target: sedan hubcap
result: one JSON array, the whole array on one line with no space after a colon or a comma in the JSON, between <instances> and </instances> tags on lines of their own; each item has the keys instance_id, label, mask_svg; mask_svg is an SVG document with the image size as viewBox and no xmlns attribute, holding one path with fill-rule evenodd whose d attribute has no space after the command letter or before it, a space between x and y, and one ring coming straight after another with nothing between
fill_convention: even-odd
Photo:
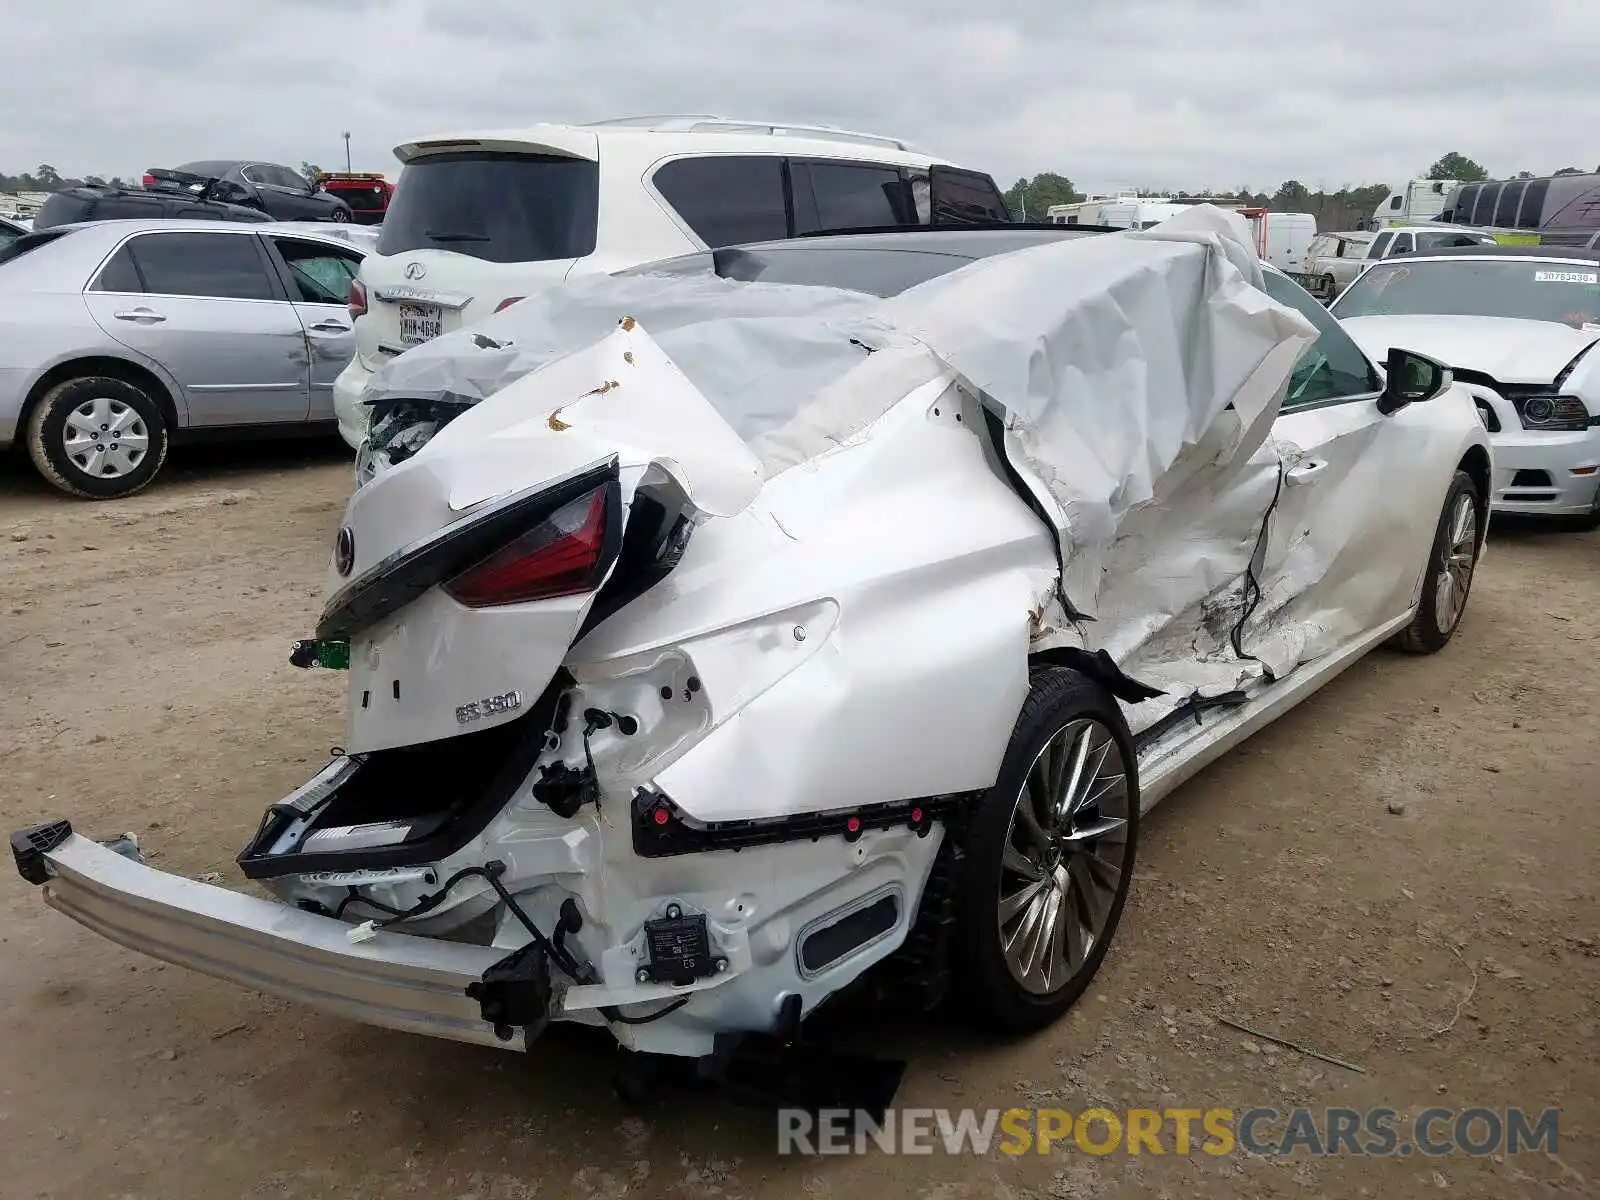
<instances>
[{"instance_id":1,"label":"sedan hubcap","mask_svg":"<svg viewBox=\"0 0 1600 1200\"><path fill-rule=\"evenodd\" d=\"M1128 772L1118 743L1104 724L1086 717L1070 722L1051 737L1032 763L1015 803L1004 850L998 901L999 932L1004 956L1014 978L1029 992L1045 996L1061 989L1085 963L1107 928L1130 852Z\"/></svg>"},{"instance_id":2,"label":"sedan hubcap","mask_svg":"<svg viewBox=\"0 0 1600 1200\"><path fill-rule=\"evenodd\" d=\"M117 478L133 472L148 453L150 438L144 421L136 410L119 400L107 398L95 398L80 405L68 414L63 429L63 445L68 458L85 474L98 478Z\"/></svg>"},{"instance_id":3,"label":"sedan hubcap","mask_svg":"<svg viewBox=\"0 0 1600 1200\"><path fill-rule=\"evenodd\" d=\"M1477 542L1477 516L1472 497L1464 494L1458 498L1449 523L1443 557L1438 573L1435 592L1435 618L1438 629L1443 633L1450 633L1459 621L1464 610L1475 565Z\"/></svg>"}]
</instances>

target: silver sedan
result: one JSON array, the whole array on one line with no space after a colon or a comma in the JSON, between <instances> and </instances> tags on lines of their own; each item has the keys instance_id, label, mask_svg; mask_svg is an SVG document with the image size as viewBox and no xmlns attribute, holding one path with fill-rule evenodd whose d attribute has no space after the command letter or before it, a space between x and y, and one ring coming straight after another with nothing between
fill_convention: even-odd
<instances>
[{"instance_id":1,"label":"silver sedan","mask_svg":"<svg viewBox=\"0 0 1600 1200\"><path fill-rule=\"evenodd\" d=\"M365 251L352 241L295 227L178 220L72 224L28 235L0 250L0 449L20 442L44 478L65 492L96 499L124 496L144 487L158 474L174 437L238 437L263 430L290 433L336 429L331 386L355 351L346 297Z\"/></svg>"}]
</instances>

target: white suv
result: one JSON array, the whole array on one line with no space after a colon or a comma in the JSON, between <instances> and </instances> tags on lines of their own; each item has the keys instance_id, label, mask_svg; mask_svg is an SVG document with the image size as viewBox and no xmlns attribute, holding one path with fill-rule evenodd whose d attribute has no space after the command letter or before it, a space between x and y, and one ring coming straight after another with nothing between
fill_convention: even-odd
<instances>
[{"instance_id":1,"label":"white suv","mask_svg":"<svg viewBox=\"0 0 1600 1200\"><path fill-rule=\"evenodd\" d=\"M993 179L916 152L894 138L829 129L690 116L627 118L580 126L548 124L515 130L417 140L395 148L404 168L386 213L376 250L365 259L349 296L358 353L334 385L342 437L357 449L366 435L369 414L359 401L372 371L407 348L484 317L538 288L577 273L609 272L699 250L831 230L1011 219Z\"/></svg>"}]
</instances>

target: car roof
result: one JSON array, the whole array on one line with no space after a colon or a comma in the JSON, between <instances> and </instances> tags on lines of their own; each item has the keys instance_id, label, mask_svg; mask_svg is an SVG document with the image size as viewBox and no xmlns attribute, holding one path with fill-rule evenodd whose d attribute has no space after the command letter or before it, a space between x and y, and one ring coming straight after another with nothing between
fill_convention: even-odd
<instances>
[{"instance_id":1,"label":"car roof","mask_svg":"<svg viewBox=\"0 0 1600 1200\"><path fill-rule=\"evenodd\" d=\"M242 166L254 164L257 160L195 160L180 165L174 169L179 171L214 174L231 170Z\"/></svg>"},{"instance_id":2,"label":"car roof","mask_svg":"<svg viewBox=\"0 0 1600 1200\"><path fill-rule=\"evenodd\" d=\"M1541 260L1592 263L1600 264L1600 248L1571 248L1552 246L1513 244L1493 244L1475 246L1438 248L1406 255L1400 261L1409 262L1437 258L1519 258Z\"/></svg>"},{"instance_id":3,"label":"car roof","mask_svg":"<svg viewBox=\"0 0 1600 1200\"><path fill-rule=\"evenodd\" d=\"M324 241L332 245L361 250L361 247L337 234L307 230L302 223L276 222L239 222L186 218L163 219L153 218L132 218L66 223L39 232L46 233L100 230L108 236L122 237L141 232L209 232L242 233L277 233L282 235Z\"/></svg>"},{"instance_id":4,"label":"car roof","mask_svg":"<svg viewBox=\"0 0 1600 1200\"><path fill-rule=\"evenodd\" d=\"M590 124L541 123L509 128L449 132L408 140L393 149L402 165L420 156L478 150L553 150L564 155L594 159L606 144L648 146L653 154L778 154L806 157L841 157L906 166L925 166L948 161L919 151L902 139L878 134L770 121L739 121L718 117L694 115L619 118Z\"/></svg>"},{"instance_id":5,"label":"car roof","mask_svg":"<svg viewBox=\"0 0 1600 1200\"><path fill-rule=\"evenodd\" d=\"M616 273L622 275L711 273L723 279L834 287L889 296L978 260L1043 245L1093 236L1117 236L1131 231L1049 225L1010 228L1000 224L985 227L909 228L829 234L722 247L644 264ZM1269 264L1261 263L1264 271L1283 275Z\"/></svg>"}]
</instances>

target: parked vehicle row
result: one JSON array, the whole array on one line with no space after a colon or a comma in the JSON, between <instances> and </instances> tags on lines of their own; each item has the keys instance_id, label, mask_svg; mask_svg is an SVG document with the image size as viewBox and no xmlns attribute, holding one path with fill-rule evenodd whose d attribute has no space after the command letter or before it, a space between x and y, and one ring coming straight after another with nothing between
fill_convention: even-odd
<instances>
[{"instance_id":1,"label":"parked vehicle row","mask_svg":"<svg viewBox=\"0 0 1600 1200\"><path fill-rule=\"evenodd\" d=\"M1439 248L1497 244L1497 239L1489 232L1432 226L1391 226L1379 232L1347 232L1323 234L1314 239L1306 255L1304 269L1295 276L1312 294L1325 301L1330 301L1347 287L1373 262L1384 258Z\"/></svg>"}]
</instances>

